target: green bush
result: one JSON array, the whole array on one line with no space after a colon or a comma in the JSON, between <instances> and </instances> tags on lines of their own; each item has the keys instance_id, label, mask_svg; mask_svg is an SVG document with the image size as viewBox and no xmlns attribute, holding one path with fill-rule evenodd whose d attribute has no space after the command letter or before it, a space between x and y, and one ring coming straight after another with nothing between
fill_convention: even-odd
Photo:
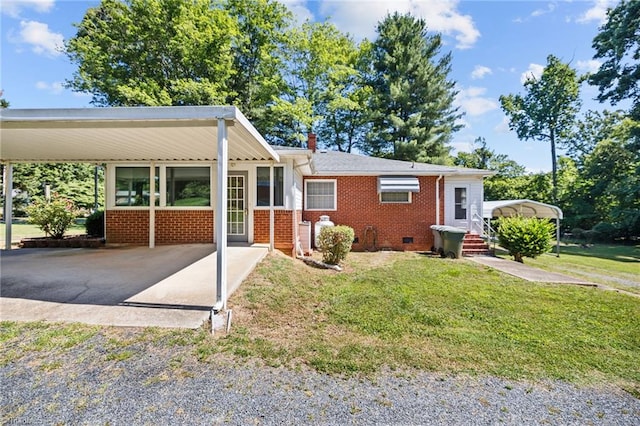
<instances>
[{"instance_id":1,"label":"green bush","mask_svg":"<svg viewBox=\"0 0 640 426\"><path fill-rule=\"evenodd\" d=\"M554 225L547 220L534 218L526 218L519 216L507 217L498 219L498 225L497 232L500 245L510 252L516 261L523 263L523 257L529 257L534 258L541 254L550 251Z\"/></svg>"},{"instance_id":2,"label":"green bush","mask_svg":"<svg viewBox=\"0 0 640 426\"><path fill-rule=\"evenodd\" d=\"M603 242L609 242L613 241L615 237L617 237L618 233L618 229L613 225L609 223L604 222L600 222L592 228L593 236L596 241Z\"/></svg>"},{"instance_id":3,"label":"green bush","mask_svg":"<svg viewBox=\"0 0 640 426\"><path fill-rule=\"evenodd\" d=\"M98 210L89 215L86 219L85 224L86 233L90 236L104 238L104 211Z\"/></svg>"},{"instance_id":4,"label":"green bush","mask_svg":"<svg viewBox=\"0 0 640 426\"><path fill-rule=\"evenodd\" d=\"M575 239L581 240L585 238L585 230L581 228L573 228L571 231L572 237Z\"/></svg>"},{"instance_id":5,"label":"green bush","mask_svg":"<svg viewBox=\"0 0 640 426\"><path fill-rule=\"evenodd\" d=\"M76 215L76 208L72 201L61 197L55 194L50 201L38 199L30 206L26 210L29 216L29 222L38 226L45 234L57 239L61 239L64 235L66 231L74 222Z\"/></svg>"},{"instance_id":6,"label":"green bush","mask_svg":"<svg viewBox=\"0 0 640 426\"><path fill-rule=\"evenodd\" d=\"M328 264L336 265L346 258L351 249L355 234L353 228L346 226L336 226L332 227L323 227L319 235L318 242L318 248L323 254L323 261Z\"/></svg>"}]
</instances>

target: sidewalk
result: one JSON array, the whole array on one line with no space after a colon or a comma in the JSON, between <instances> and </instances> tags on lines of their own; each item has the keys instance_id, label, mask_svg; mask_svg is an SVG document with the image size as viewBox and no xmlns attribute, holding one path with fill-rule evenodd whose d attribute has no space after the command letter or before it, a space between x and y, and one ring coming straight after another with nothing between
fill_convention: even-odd
<instances>
[{"instance_id":1,"label":"sidewalk","mask_svg":"<svg viewBox=\"0 0 640 426\"><path fill-rule=\"evenodd\" d=\"M486 256L477 256L468 258L475 262L498 270L503 272L529 281L538 282L562 283L597 287L601 287L599 285L588 281L568 276L563 274L551 272L532 267L515 261L503 259L498 257Z\"/></svg>"}]
</instances>

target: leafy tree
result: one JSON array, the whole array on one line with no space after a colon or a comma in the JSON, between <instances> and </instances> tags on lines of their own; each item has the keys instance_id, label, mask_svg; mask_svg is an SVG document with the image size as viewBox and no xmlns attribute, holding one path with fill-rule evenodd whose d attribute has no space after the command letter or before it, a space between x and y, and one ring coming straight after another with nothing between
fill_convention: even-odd
<instances>
[{"instance_id":1,"label":"leafy tree","mask_svg":"<svg viewBox=\"0 0 640 426\"><path fill-rule=\"evenodd\" d=\"M274 53L283 50L287 43L286 33L292 19L292 13L282 4L272 0L227 0L224 4L224 8L237 23L238 33L232 44L232 48L234 76L229 83L230 96L226 99L228 104L236 105L253 123L262 133L267 133L264 124L267 105L284 90L284 79L283 75L284 63L282 56Z\"/></svg>"},{"instance_id":2,"label":"leafy tree","mask_svg":"<svg viewBox=\"0 0 640 426\"><path fill-rule=\"evenodd\" d=\"M553 55L548 55L547 64L540 79L531 77L524 84L526 93L524 96L511 94L506 96L500 96L501 107L509 118L509 128L517 132L518 138L526 140L531 139L549 142L551 147L553 189L552 190L552 199L554 203L557 198L557 170L556 145L566 145L571 138L571 130L575 124L576 116L580 108L579 87L581 80L569 65L563 63Z\"/></svg>"},{"instance_id":3,"label":"leafy tree","mask_svg":"<svg viewBox=\"0 0 640 426\"><path fill-rule=\"evenodd\" d=\"M396 159L426 162L444 162L449 150L445 145L460 127L456 122L462 115L452 104L456 95L455 82L448 79L451 68L451 54L440 55L442 42L439 34L428 34L425 21L408 14L402 15L396 12L377 24L377 38L373 44L371 86L373 90L371 106L373 127L370 140L366 150L376 156L383 156Z\"/></svg>"},{"instance_id":4,"label":"leafy tree","mask_svg":"<svg viewBox=\"0 0 640 426\"><path fill-rule=\"evenodd\" d=\"M76 35L66 42L66 52L72 63L78 64L78 68L66 85L74 90L93 94L92 103L102 106L173 105L195 105L224 103L228 96L232 95L229 81L233 74L232 40L237 39L238 29L236 24L226 11L211 6L211 0L103 0L99 6L89 9L80 23Z\"/></svg>"},{"instance_id":5,"label":"leafy tree","mask_svg":"<svg viewBox=\"0 0 640 426\"><path fill-rule=\"evenodd\" d=\"M583 119L576 122L576 127L567 146L567 154L576 161L580 162L583 157L593 151L599 142L608 138L624 118L624 116L621 111L616 111L612 112L605 110L601 112L589 110L585 114Z\"/></svg>"},{"instance_id":6,"label":"leafy tree","mask_svg":"<svg viewBox=\"0 0 640 426\"><path fill-rule=\"evenodd\" d=\"M49 185L51 191L73 201L78 208L89 210L94 207L94 200L95 187L94 182L95 166L91 164L79 163L33 163L29 164L14 164L14 187L31 198L44 198L45 192L45 185ZM99 167L99 204L104 205L104 195L103 191L104 173L103 169Z\"/></svg>"},{"instance_id":7,"label":"leafy tree","mask_svg":"<svg viewBox=\"0 0 640 426\"><path fill-rule=\"evenodd\" d=\"M623 0L614 8L609 10L607 20L594 39L592 45L596 52L593 59L606 59L597 72L589 77L589 83L598 86L600 93L597 98L602 102L608 100L614 105L625 99L630 99L632 103L631 114L634 119L640 120L640 2L633 0Z\"/></svg>"},{"instance_id":8,"label":"leafy tree","mask_svg":"<svg viewBox=\"0 0 640 426\"><path fill-rule=\"evenodd\" d=\"M0 90L0 109L8 108L9 106L9 102L3 97L3 90Z\"/></svg>"},{"instance_id":9,"label":"leafy tree","mask_svg":"<svg viewBox=\"0 0 640 426\"><path fill-rule=\"evenodd\" d=\"M285 73L286 89L278 98L274 98L268 108L272 125L265 135L270 142L281 145L303 146L308 133L315 132L324 118L322 114L327 111L327 106L338 94L333 89L340 84L342 79L348 79L356 72L353 68L354 57L357 53L353 40L341 32L331 23L312 23L306 22L301 27L292 29L288 34L288 49L283 52L288 67Z\"/></svg>"},{"instance_id":10,"label":"leafy tree","mask_svg":"<svg viewBox=\"0 0 640 426\"><path fill-rule=\"evenodd\" d=\"M317 128L317 133L323 145L328 148L334 148L342 152L350 152L354 149L363 150L370 125L368 103L372 93L371 87L367 85L364 76L370 64L371 43L365 40L357 47L351 46L349 50L347 66L342 66L329 76L329 84L325 92L324 99L320 106L320 112L323 117Z\"/></svg>"}]
</instances>

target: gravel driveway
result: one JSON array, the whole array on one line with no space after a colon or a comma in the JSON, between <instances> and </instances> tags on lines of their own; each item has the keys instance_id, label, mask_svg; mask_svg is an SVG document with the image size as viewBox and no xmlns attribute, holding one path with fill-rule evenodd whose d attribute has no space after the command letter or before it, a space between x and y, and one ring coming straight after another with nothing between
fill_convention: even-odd
<instances>
[{"instance_id":1,"label":"gravel driveway","mask_svg":"<svg viewBox=\"0 0 640 426\"><path fill-rule=\"evenodd\" d=\"M373 378L340 378L306 370L268 367L251 360L231 358L225 355L211 355L208 362L199 362L189 345L133 343L125 348L115 348L108 336L99 333L68 350L32 351L0 367L2 424L105 424L116 425L167 424L261 424L270 425L293 424L475 424L575 424L640 425L640 400L615 387L579 388L558 382L532 384L493 378L453 377L427 373L386 371ZM3 358L8 358L20 345L13 342L1 348Z\"/></svg>"}]
</instances>

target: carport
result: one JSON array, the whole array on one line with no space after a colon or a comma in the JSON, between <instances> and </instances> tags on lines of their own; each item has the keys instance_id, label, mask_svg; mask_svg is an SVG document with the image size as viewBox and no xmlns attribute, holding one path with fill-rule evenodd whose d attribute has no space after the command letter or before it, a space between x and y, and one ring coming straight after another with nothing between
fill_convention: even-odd
<instances>
[{"instance_id":1,"label":"carport","mask_svg":"<svg viewBox=\"0 0 640 426\"><path fill-rule=\"evenodd\" d=\"M197 106L193 107L131 107L71 109L0 109L0 161L5 164L5 193L6 249L11 247L12 195L13 181L11 164L30 162L75 162L92 163L145 161L151 163L163 161L209 161L217 163L216 172L217 179L214 220L216 251L216 297L214 310L218 311L226 308L227 294L227 188L228 162L233 161L259 160L277 162L279 157L242 113L234 106ZM149 224L149 247L154 248L155 194L155 181L152 174L150 193ZM274 218L271 210L270 227L270 250L273 246Z\"/></svg>"},{"instance_id":2,"label":"carport","mask_svg":"<svg viewBox=\"0 0 640 426\"><path fill-rule=\"evenodd\" d=\"M559 207L552 205L526 199L520 199L516 200L483 201L483 219L488 220L498 217L505 217L516 216L531 217L551 219L555 219L556 223L556 253L559 257L560 237L560 221L563 217L563 212Z\"/></svg>"}]
</instances>

